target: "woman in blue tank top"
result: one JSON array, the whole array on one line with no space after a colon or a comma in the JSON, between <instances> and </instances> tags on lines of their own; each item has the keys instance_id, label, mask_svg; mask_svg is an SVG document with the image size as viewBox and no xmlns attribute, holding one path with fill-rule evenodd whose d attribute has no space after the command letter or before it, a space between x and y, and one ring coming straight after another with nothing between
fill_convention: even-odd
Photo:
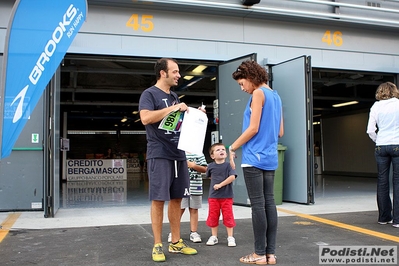
<instances>
[{"instance_id":1,"label":"woman in blue tank top","mask_svg":"<svg viewBox=\"0 0 399 266\"><path fill-rule=\"evenodd\" d=\"M276 91L274 91L267 85L268 77L266 70L254 61L248 60L241 63L237 70L232 75L233 79L237 81L243 91L252 94L250 98L244 112L242 133L233 143L229 148L230 154L230 162L235 170L235 150L242 147L242 160L241 165L243 172L252 211L252 222L254 234L254 252L241 258L240 261L244 263L261 264L276 264L276 258L275 254L277 227L277 212L274 197L274 179L275 171L278 167L278 149L277 151L278 140L284 133L281 99Z\"/></svg>"}]
</instances>

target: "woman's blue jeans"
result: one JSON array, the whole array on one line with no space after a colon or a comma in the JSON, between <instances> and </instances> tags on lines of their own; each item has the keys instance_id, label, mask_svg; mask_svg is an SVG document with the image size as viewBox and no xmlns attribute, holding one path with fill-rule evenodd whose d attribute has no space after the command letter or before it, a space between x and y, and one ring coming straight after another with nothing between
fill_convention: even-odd
<instances>
[{"instance_id":1,"label":"woman's blue jeans","mask_svg":"<svg viewBox=\"0 0 399 266\"><path fill-rule=\"evenodd\" d=\"M248 194L250 200L252 213L252 223L253 227L255 252L258 255L275 254L277 227L277 212L274 197L274 179L275 171L267 171L259 169L255 167L243 167L243 172Z\"/></svg>"},{"instance_id":2,"label":"woman's blue jeans","mask_svg":"<svg viewBox=\"0 0 399 266\"><path fill-rule=\"evenodd\" d=\"M391 221L393 216L393 224L399 224L399 145L386 145L382 146L375 146L375 157L377 164L378 175L377 188L377 202L379 214L378 221L381 222L386 222ZM391 163L393 167L393 205L390 197L390 187L389 176Z\"/></svg>"}]
</instances>

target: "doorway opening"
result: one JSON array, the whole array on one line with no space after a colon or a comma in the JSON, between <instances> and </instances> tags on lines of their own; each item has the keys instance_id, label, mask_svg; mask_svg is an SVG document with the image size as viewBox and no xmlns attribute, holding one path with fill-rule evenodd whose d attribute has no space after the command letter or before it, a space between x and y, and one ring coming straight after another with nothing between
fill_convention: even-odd
<instances>
[{"instance_id":1,"label":"doorway opening","mask_svg":"<svg viewBox=\"0 0 399 266\"><path fill-rule=\"evenodd\" d=\"M74 55L69 54L65 57L61 70L61 93L60 108L62 124L61 133L69 139L70 149L67 153L67 159L97 159L106 158L110 149L111 159L127 159L127 180L67 182L64 174L61 191L62 198L60 206L66 208L135 204L148 204L148 178L145 170L145 164L142 169L137 161L140 153L146 154L146 142L145 129L140 120L138 109L139 99L142 91L155 84L154 65L157 59L151 58L138 58L111 56ZM178 86L172 88L178 95L181 101L192 107L206 106L209 123L204 147L209 146L211 132L217 129L213 117L213 102L216 98L217 62L213 61L189 60L177 59L181 76ZM62 167L66 162L60 162Z\"/></svg>"}]
</instances>

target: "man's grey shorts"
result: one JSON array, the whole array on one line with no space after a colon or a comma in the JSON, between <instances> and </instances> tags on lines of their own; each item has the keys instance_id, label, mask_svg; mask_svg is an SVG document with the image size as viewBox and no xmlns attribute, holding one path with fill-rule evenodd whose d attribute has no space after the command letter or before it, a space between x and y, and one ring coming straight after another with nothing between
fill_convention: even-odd
<instances>
[{"instance_id":1,"label":"man's grey shorts","mask_svg":"<svg viewBox=\"0 0 399 266\"><path fill-rule=\"evenodd\" d=\"M202 195L191 195L190 197L184 198L182 200L181 205L181 209L189 208L196 209L200 209L202 206Z\"/></svg>"}]
</instances>

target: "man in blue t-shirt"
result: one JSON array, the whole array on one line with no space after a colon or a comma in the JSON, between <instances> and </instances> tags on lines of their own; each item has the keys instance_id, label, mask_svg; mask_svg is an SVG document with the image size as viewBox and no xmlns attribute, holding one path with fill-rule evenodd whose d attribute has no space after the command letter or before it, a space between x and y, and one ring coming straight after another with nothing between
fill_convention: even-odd
<instances>
[{"instance_id":1,"label":"man in blue t-shirt","mask_svg":"<svg viewBox=\"0 0 399 266\"><path fill-rule=\"evenodd\" d=\"M194 249L189 247L180 237L180 209L182 198L190 196L189 189L189 176L187 162L185 152L177 148L180 132L166 130L159 128L161 121L171 113L175 111L185 112L188 108L185 103L180 103L176 93L171 91L171 87L177 85L180 77L179 68L177 63L174 59L166 58L162 58L157 61L154 68L157 80L155 85L143 91L140 98L139 103L140 118L146 129L147 139L147 168L149 180L149 197L151 201L151 219L154 238L154 245L152 253L152 259L158 262L165 261L165 257L162 247L162 230L164 205L165 201L169 201L168 208L168 215L172 237L172 241L169 246L169 252L174 253L179 253L191 255L198 252Z\"/></svg>"}]
</instances>

